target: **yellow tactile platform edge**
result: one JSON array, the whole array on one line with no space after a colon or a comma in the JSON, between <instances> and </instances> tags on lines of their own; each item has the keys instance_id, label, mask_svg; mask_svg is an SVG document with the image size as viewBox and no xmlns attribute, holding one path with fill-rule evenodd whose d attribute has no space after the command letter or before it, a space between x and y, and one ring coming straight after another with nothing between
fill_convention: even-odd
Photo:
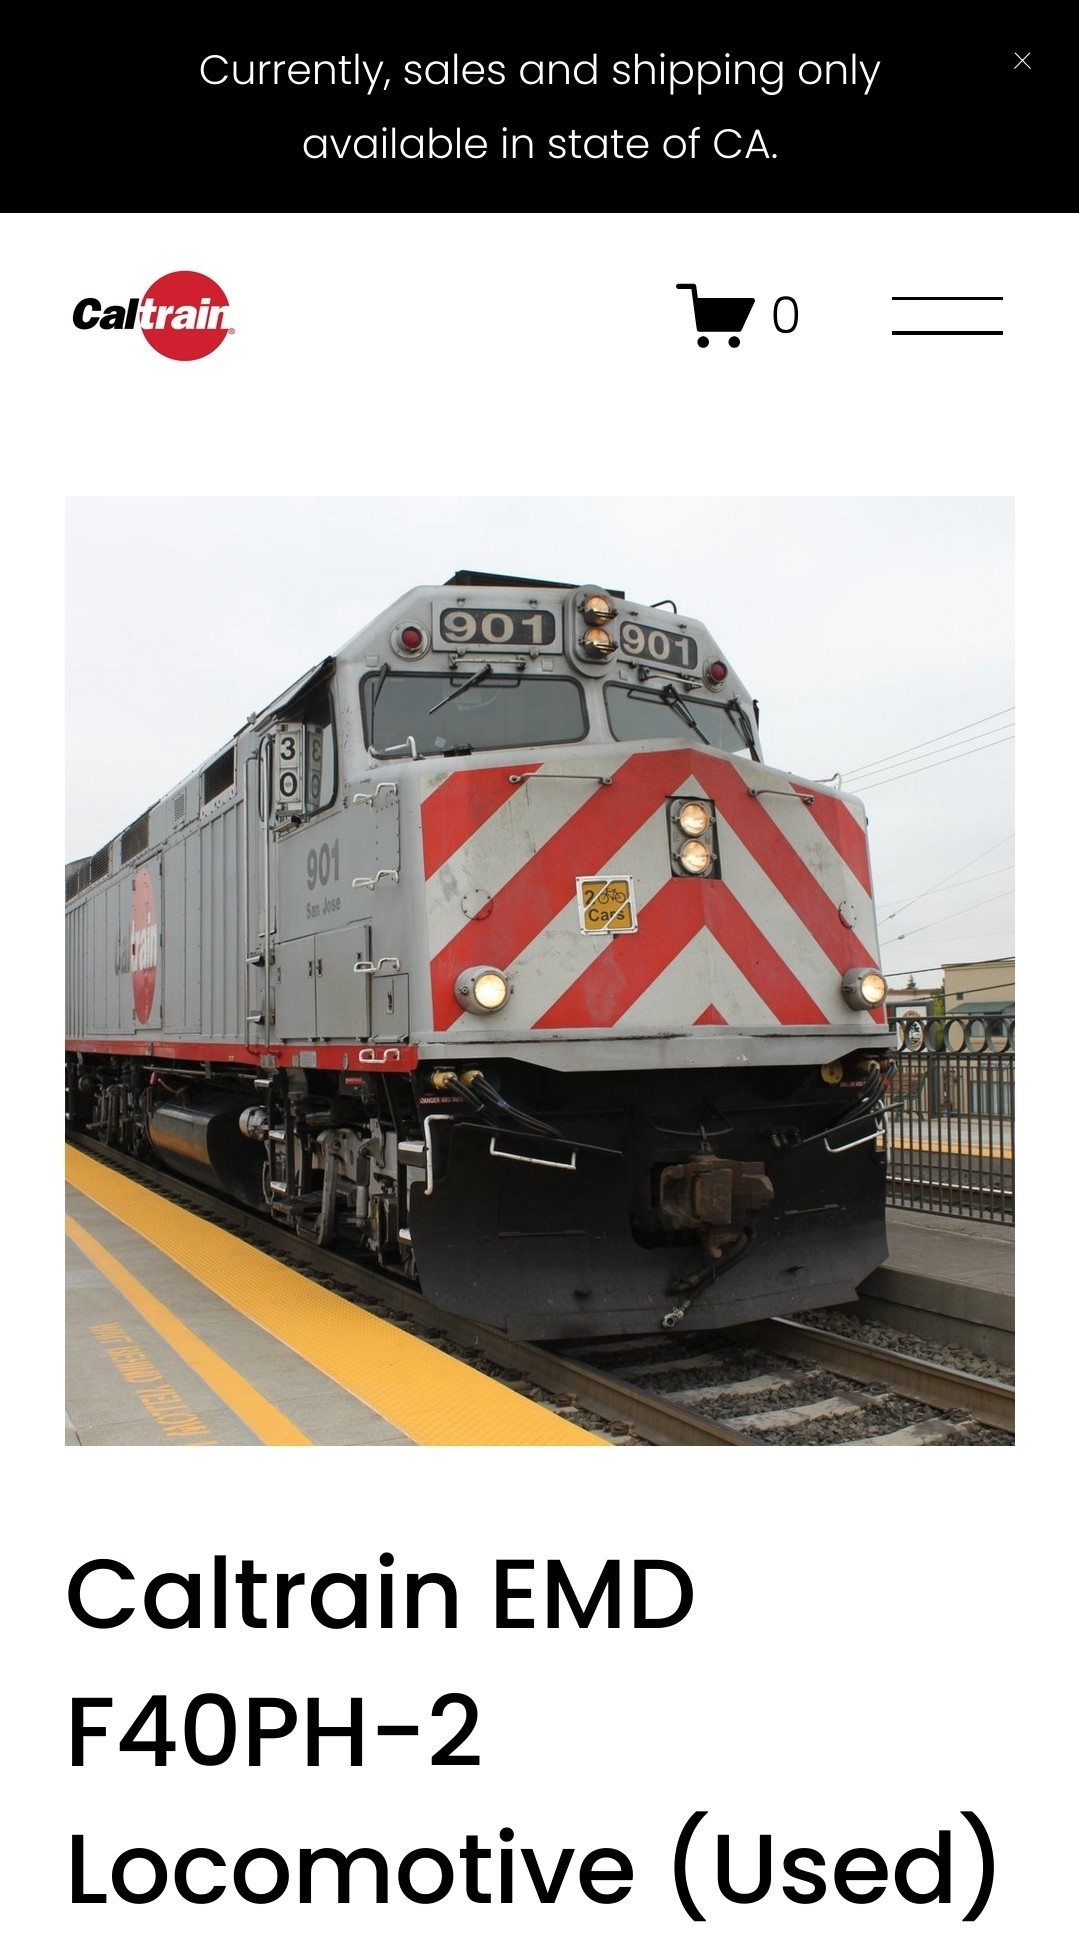
<instances>
[{"instance_id":1,"label":"yellow tactile platform edge","mask_svg":"<svg viewBox=\"0 0 1079 1956\"><path fill-rule=\"evenodd\" d=\"M109 1282L236 1416L266 1445L311 1445L309 1438L237 1370L200 1338L73 1217L66 1217L66 1234Z\"/></svg>"},{"instance_id":2,"label":"yellow tactile platform edge","mask_svg":"<svg viewBox=\"0 0 1079 1956\"><path fill-rule=\"evenodd\" d=\"M69 1146L66 1151L66 1177L71 1185L132 1229L224 1301L375 1410L419 1445L530 1446L606 1446L604 1439L572 1425L493 1380L361 1309L331 1296L316 1283L213 1225L186 1213Z\"/></svg>"}]
</instances>

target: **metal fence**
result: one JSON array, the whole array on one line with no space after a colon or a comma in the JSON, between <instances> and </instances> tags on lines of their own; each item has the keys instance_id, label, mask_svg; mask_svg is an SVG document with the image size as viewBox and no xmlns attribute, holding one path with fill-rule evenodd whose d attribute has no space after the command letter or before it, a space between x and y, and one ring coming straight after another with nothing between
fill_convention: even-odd
<instances>
[{"instance_id":1,"label":"metal fence","mask_svg":"<svg viewBox=\"0 0 1079 1956\"><path fill-rule=\"evenodd\" d=\"M903 1208L1014 1226L1014 1019L957 1017L901 1020L896 1028L899 1048L897 1072L887 1104L890 1135L888 1200Z\"/></svg>"}]
</instances>

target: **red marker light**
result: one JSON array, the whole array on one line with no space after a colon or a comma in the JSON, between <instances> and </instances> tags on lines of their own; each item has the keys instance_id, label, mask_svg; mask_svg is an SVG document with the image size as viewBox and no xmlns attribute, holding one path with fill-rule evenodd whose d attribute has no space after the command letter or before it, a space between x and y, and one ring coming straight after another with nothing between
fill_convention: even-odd
<instances>
[{"instance_id":1,"label":"red marker light","mask_svg":"<svg viewBox=\"0 0 1079 1956\"><path fill-rule=\"evenodd\" d=\"M728 673L728 667L721 661L712 661L705 670L705 677L708 683L713 686L720 686L726 678Z\"/></svg>"},{"instance_id":2,"label":"red marker light","mask_svg":"<svg viewBox=\"0 0 1079 1956\"><path fill-rule=\"evenodd\" d=\"M423 642L423 634L417 627L407 626L400 631L400 643L403 648L410 651L415 651L421 649Z\"/></svg>"}]
</instances>

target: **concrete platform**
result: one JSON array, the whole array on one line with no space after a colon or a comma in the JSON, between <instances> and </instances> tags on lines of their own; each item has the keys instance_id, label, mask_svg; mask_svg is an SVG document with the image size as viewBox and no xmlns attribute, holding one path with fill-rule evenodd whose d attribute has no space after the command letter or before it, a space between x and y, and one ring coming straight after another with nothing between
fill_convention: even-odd
<instances>
[{"instance_id":1,"label":"concrete platform","mask_svg":"<svg viewBox=\"0 0 1079 1956\"><path fill-rule=\"evenodd\" d=\"M67 1150L68 1348L67 1444L77 1445L369 1445L596 1446L607 1442L456 1358L326 1289L319 1282L71 1147Z\"/></svg>"},{"instance_id":2,"label":"concrete platform","mask_svg":"<svg viewBox=\"0 0 1079 1956\"><path fill-rule=\"evenodd\" d=\"M890 1257L858 1288L865 1316L932 1338L942 1338L1007 1364L1014 1362L1015 1294L1015 1233L1012 1227L889 1208L887 1222Z\"/></svg>"},{"instance_id":3,"label":"concrete platform","mask_svg":"<svg viewBox=\"0 0 1079 1956\"><path fill-rule=\"evenodd\" d=\"M121 1221L71 1188L66 1211L81 1233L69 1236L67 1248L67 1444L192 1446L282 1444L407 1445L410 1441L397 1427L244 1317ZM188 1333L184 1351L158 1327L170 1317Z\"/></svg>"}]
</instances>

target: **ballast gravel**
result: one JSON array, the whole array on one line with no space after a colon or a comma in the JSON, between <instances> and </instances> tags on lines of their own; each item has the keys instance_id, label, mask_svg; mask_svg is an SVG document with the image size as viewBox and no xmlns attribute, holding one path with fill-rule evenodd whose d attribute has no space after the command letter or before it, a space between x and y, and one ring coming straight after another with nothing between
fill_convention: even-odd
<instances>
[{"instance_id":1,"label":"ballast gravel","mask_svg":"<svg viewBox=\"0 0 1079 1956\"><path fill-rule=\"evenodd\" d=\"M832 1309L803 1313L793 1321L828 1330L871 1344L944 1365L959 1371L1013 1385L1015 1381L1014 1368L959 1346L924 1339L915 1334Z\"/></svg>"}]
</instances>

